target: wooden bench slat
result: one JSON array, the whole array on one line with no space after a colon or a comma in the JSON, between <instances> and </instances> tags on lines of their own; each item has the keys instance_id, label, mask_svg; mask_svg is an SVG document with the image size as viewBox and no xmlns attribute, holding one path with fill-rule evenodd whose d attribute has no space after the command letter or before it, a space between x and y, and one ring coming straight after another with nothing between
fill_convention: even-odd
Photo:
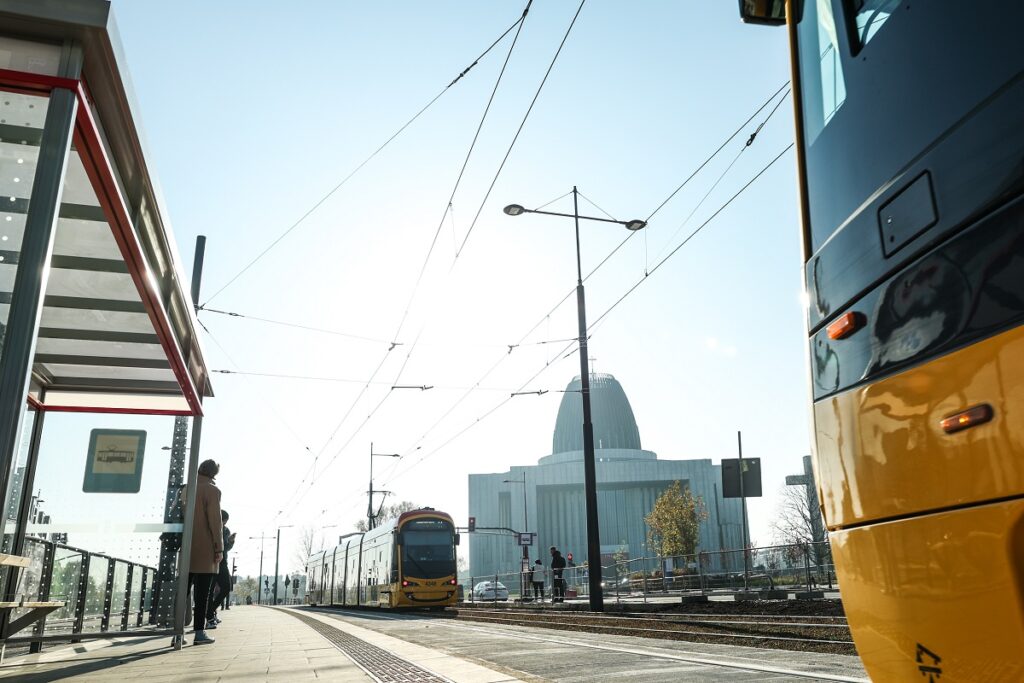
<instances>
[{"instance_id":1,"label":"wooden bench slat","mask_svg":"<svg viewBox=\"0 0 1024 683\"><path fill-rule=\"evenodd\" d=\"M25 601L20 604L21 607L26 608L60 608L65 606L65 602L61 601L43 602L42 601L34 602Z\"/></svg>"},{"instance_id":2,"label":"wooden bench slat","mask_svg":"<svg viewBox=\"0 0 1024 683\"><path fill-rule=\"evenodd\" d=\"M0 566L5 566L20 567L24 568L30 566L31 562L31 558L19 556L0 553Z\"/></svg>"}]
</instances>

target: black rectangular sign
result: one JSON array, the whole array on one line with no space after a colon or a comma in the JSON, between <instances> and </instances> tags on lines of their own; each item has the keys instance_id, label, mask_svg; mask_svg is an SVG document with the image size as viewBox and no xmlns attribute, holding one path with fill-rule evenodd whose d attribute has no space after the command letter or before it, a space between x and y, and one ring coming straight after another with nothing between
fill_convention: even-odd
<instances>
[{"instance_id":1,"label":"black rectangular sign","mask_svg":"<svg viewBox=\"0 0 1024 683\"><path fill-rule=\"evenodd\" d=\"M742 460L743 466L743 491L744 497L762 497L762 491L760 458L745 458ZM734 459L725 459L721 460L722 477L723 498L740 498L740 459Z\"/></svg>"}]
</instances>

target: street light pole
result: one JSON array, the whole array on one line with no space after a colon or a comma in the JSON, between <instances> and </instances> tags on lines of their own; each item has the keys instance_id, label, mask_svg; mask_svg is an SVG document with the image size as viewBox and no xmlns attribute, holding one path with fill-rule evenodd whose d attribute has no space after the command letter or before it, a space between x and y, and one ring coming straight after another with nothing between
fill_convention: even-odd
<instances>
[{"instance_id":1,"label":"street light pole","mask_svg":"<svg viewBox=\"0 0 1024 683\"><path fill-rule=\"evenodd\" d=\"M261 533L261 537L248 537L252 540L261 540L260 562L259 569L259 576L257 582L257 604L263 604L261 599L262 593L263 567L264 547L264 539L269 538Z\"/></svg>"},{"instance_id":2,"label":"street light pole","mask_svg":"<svg viewBox=\"0 0 1024 683\"><path fill-rule=\"evenodd\" d=\"M278 590L279 557L280 543L280 530L283 528L289 528L295 525L283 525L277 527L276 549L275 554L275 571L273 597L273 605L277 606Z\"/></svg>"},{"instance_id":3,"label":"street light pole","mask_svg":"<svg viewBox=\"0 0 1024 683\"><path fill-rule=\"evenodd\" d=\"M516 204L505 206L504 211L507 215L516 216L526 213L532 213L573 218L575 223L577 269L578 273L577 296L581 377L581 394L583 410L583 429L584 475L588 548L588 567L590 602L590 611L603 612L603 601L601 557L597 502L596 471L591 405L585 298L585 290L582 277L579 223L580 219L619 224L634 232L646 226L646 220L619 221L614 219L580 216L578 208L578 188L573 186L574 212L570 214L528 209Z\"/></svg>"}]
</instances>

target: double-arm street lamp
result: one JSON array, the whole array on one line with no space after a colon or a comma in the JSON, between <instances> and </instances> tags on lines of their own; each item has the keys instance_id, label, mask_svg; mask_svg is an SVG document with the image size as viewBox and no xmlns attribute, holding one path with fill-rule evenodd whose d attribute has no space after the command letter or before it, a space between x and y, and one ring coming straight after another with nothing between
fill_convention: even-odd
<instances>
[{"instance_id":1,"label":"double-arm street lamp","mask_svg":"<svg viewBox=\"0 0 1024 683\"><path fill-rule=\"evenodd\" d=\"M513 216L529 213L570 218L575 219L576 255L578 277L577 294L580 364L581 370L581 391L583 410L584 473L587 531L590 609L597 612L603 611L603 602L600 541L598 521L595 454L590 395L585 300L580 253L579 220L587 220L619 224L632 231L638 231L646 226L646 221L640 220L620 221L608 218L581 216L578 211L578 190L573 186L574 212L570 214L528 209L513 203L504 208L504 213Z\"/></svg>"},{"instance_id":2,"label":"double-arm street lamp","mask_svg":"<svg viewBox=\"0 0 1024 683\"><path fill-rule=\"evenodd\" d=\"M371 441L370 448L370 470L368 496L367 521L368 530L373 530L376 526L376 521L377 515L374 509L374 493L388 493L385 491L375 491L373 487L373 478L372 474L373 468L373 457L387 457L398 458L402 455L395 453L375 453L373 449L373 444Z\"/></svg>"}]
</instances>

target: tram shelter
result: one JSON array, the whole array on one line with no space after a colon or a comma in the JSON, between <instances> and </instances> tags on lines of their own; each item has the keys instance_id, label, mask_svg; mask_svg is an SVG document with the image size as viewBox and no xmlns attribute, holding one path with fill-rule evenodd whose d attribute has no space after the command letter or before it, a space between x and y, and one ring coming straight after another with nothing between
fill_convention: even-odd
<instances>
[{"instance_id":1,"label":"tram shelter","mask_svg":"<svg viewBox=\"0 0 1024 683\"><path fill-rule=\"evenodd\" d=\"M184 521L158 530L181 535L173 626L146 631L147 635L183 633L189 556L204 399L213 395L198 335L193 299L198 296L198 277L194 278L190 295L157 183L149 168L110 5L106 0L0 0L0 492L3 496L4 546L0 555L0 645L54 606L17 595L31 511L31 499L46 415L57 412L191 417L191 446L183 483L187 498ZM126 612L121 632L108 627L80 637L124 636L131 630ZM11 486L20 453L19 487ZM109 560L111 578L116 562Z\"/></svg>"}]
</instances>

